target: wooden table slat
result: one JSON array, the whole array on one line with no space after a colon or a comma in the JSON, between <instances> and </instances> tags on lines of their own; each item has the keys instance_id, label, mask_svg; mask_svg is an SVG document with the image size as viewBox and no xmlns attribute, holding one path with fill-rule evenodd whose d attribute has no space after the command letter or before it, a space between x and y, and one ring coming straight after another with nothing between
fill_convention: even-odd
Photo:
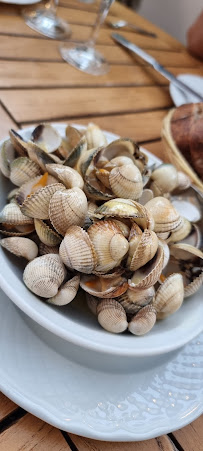
<instances>
[{"instance_id":1,"label":"wooden table slat","mask_svg":"<svg viewBox=\"0 0 203 451\"><path fill-rule=\"evenodd\" d=\"M33 416L29 414L27 414L17 422L0 434L0 447L1 451L32 451L33 449L36 451L70 451L70 448L67 443L63 436L59 430L47 424Z\"/></svg>"},{"instance_id":2,"label":"wooden table slat","mask_svg":"<svg viewBox=\"0 0 203 451\"><path fill-rule=\"evenodd\" d=\"M0 61L0 88L49 87L62 87L91 86L138 86L147 85L151 86L156 84L161 85L167 85L170 83L166 79L152 68L145 66L144 67L136 66L113 65L108 73L102 76L92 78L90 74L84 74L66 63L48 62L34 62L4 61ZM188 73L188 69L166 67L175 75L182 73ZM203 67L191 69L189 73L203 75ZM27 76L25 77L25 71Z\"/></svg>"},{"instance_id":3,"label":"wooden table slat","mask_svg":"<svg viewBox=\"0 0 203 451\"><path fill-rule=\"evenodd\" d=\"M6 138L4 137L8 135L8 130L11 128L16 128L16 124L7 113L4 108L0 104L0 139Z\"/></svg>"},{"instance_id":4,"label":"wooden table slat","mask_svg":"<svg viewBox=\"0 0 203 451\"><path fill-rule=\"evenodd\" d=\"M11 59L15 62L17 59L26 60L38 60L47 61L51 60L61 62L62 58L59 52L59 43L48 39L42 39L40 42L40 46L38 40L36 43L36 38L30 38L26 40L24 37L18 36L7 36L1 35L0 42L0 59ZM194 70L201 65L200 61L194 58L185 51L177 52L157 50L148 50L149 54L155 57L161 64L173 67L190 68L190 70ZM126 64L135 65L133 64L145 65L145 62L140 60L135 56L118 45L112 44L114 45L97 45L98 50L104 55L111 64Z\"/></svg>"},{"instance_id":5,"label":"wooden table slat","mask_svg":"<svg viewBox=\"0 0 203 451\"><path fill-rule=\"evenodd\" d=\"M184 451L203 451L203 416L201 416L187 426L174 432L173 431L173 435L180 445Z\"/></svg>"},{"instance_id":6,"label":"wooden table slat","mask_svg":"<svg viewBox=\"0 0 203 451\"><path fill-rule=\"evenodd\" d=\"M174 451L175 447L167 436L157 437L159 438L140 442L121 442L117 443L113 442L107 442L90 439L85 438L70 434L71 439L78 449L80 451L150 451Z\"/></svg>"},{"instance_id":7,"label":"wooden table slat","mask_svg":"<svg viewBox=\"0 0 203 451\"><path fill-rule=\"evenodd\" d=\"M0 33L23 36L27 37L32 36L36 37L41 40L45 38L41 35L30 28L26 25L22 17L18 16L5 16L1 15L0 18ZM125 31L120 31L122 35L136 44L146 49L170 49L170 46L167 42L158 40L151 37L145 36L131 32ZM76 25L72 24L71 27L72 31L71 40L84 41L88 39L90 35L91 28L87 26L81 25ZM112 30L107 29L103 27L100 31L97 42L101 44L112 45L113 41L111 37Z\"/></svg>"},{"instance_id":8,"label":"wooden table slat","mask_svg":"<svg viewBox=\"0 0 203 451\"><path fill-rule=\"evenodd\" d=\"M10 400L0 392L0 421L1 421L16 410L18 406ZM0 138L1 140L1 135ZM0 113L1 115L1 111Z\"/></svg>"},{"instance_id":9,"label":"wooden table slat","mask_svg":"<svg viewBox=\"0 0 203 451\"><path fill-rule=\"evenodd\" d=\"M105 114L125 113L168 107L172 106L172 102L167 88L157 87L141 87L133 88L129 87L121 88L114 87L110 88L89 88L59 89L23 90L12 90L6 91L0 90L0 96L6 108L10 111L17 122L33 121L46 119L51 120L57 118L83 116L92 115Z\"/></svg>"}]
</instances>

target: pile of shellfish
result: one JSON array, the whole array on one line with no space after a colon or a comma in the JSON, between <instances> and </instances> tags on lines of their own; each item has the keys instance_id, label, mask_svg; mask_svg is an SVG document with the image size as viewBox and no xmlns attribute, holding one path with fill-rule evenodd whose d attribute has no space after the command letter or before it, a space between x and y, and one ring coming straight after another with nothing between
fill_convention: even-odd
<instances>
[{"instance_id":1,"label":"pile of shellfish","mask_svg":"<svg viewBox=\"0 0 203 451\"><path fill-rule=\"evenodd\" d=\"M133 335L142 335L150 331L158 319L162 320L178 310L186 297L190 296L198 290L203 281L201 241L201 232L197 224L180 215L172 203L172 192L187 190L190 185L190 179L171 164L162 164L157 167L149 166L147 156L132 139L120 138L108 144L105 135L96 124L89 124L86 129L81 131L68 124L66 128L66 137L62 138L56 129L50 124L38 124L28 141L13 130L9 130L10 138L2 144L0 154L0 170L15 185L9 193L6 204L0 213L1 246L8 251L27 260L23 275L24 283L31 292L52 304L60 306L68 304L73 301L79 289L84 290L88 307L97 318L100 325L109 332L120 333L128 329Z\"/></svg>"}]
</instances>

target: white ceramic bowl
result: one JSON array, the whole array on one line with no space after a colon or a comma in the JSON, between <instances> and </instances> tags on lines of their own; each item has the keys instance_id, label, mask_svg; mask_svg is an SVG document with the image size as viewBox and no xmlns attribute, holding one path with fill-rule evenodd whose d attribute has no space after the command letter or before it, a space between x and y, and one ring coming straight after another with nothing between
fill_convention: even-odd
<instances>
[{"instance_id":1,"label":"white ceramic bowl","mask_svg":"<svg viewBox=\"0 0 203 451\"><path fill-rule=\"evenodd\" d=\"M156 355L168 352L176 349L182 346L191 340L203 330L202 316L203 318L203 305L202 300L203 294L203 290L201 290L193 296L185 300L180 310L167 319L157 322L153 329L149 333L144 336L136 337L128 333L116 335L107 332L101 328L96 319L88 310L82 296L76 299L70 304L64 307L58 307L52 306L41 300L29 291L24 284L22 278L23 269L24 267L18 258L0 248L0 286L14 303L29 316L38 323L58 336L68 341L92 350L109 354L124 356L141 356ZM1 185L0 208L4 206L7 192L11 189L11 186L6 178L1 176ZM64 134L65 124L54 124L60 133ZM28 138L33 128L29 128L20 132L26 138ZM119 137L106 132L106 135L109 142ZM160 160L148 153L150 162L160 163Z\"/></svg>"}]
</instances>

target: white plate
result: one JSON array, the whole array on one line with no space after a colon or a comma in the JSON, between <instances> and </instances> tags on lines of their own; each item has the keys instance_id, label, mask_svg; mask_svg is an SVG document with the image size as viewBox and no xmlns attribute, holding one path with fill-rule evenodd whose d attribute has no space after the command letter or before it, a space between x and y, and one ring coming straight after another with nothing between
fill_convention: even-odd
<instances>
[{"instance_id":1,"label":"white plate","mask_svg":"<svg viewBox=\"0 0 203 451\"><path fill-rule=\"evenodd\" d=\"M0 0L0 3L12 4L21 5L29 5L37 3L39 3L40 0Z\"/></svg>"},{"instance_id":2,"label":"white plate","mask_svg":"<svg viewBox=\"0 0 203 451\"><path fill-rule=\"evenodd\" d=\"M65 431L101 440L124 441L144 440L164 434L180 428L191 422L203 412L203 383L202 379L203 357L203 334L178 352L171 353L166 356L146 358L127 359L123 369L111 368L111 358L105 355L101 355L94 361L94 353L85 351L74 345L67 346L67 342L57 338L27 317L11 303L2 291L0 294L0 390L11 399L26 410L45 421ZM88 369L90 355L92 364ZM86 367L82 362L86 361Z\"/></svg>"},{"instance_id":3,"label":"white plate","mask_svg":"<svg viewBox=\"0 0 203 451\"><path fill-rule=\"evenodd\" d=\"M22 265L20 265L20 260L0 248L0 286L14 303L29 316L39 324L58 336L80 346L100 352L123 356L139 356L160 354L171 351L182 346L191 340L200 333L203 329L202 319L203 315L203 304L201 300L203 289L197 293L191 298L185 300L183 305L179 311L162 321L157 322L155 326L150 332L144 336L136 337L128 333L118 335L109 333L100 327L95 318L89 311L82 299L76 299L70 304L64 307L58 307L52 306L41 300L27 289L22 280ZM8 180L2 177L1 191L2 195L0 201L1 207L5 204L6 194L8 190ZM143 149L149 156L149 164L156 163L161 163L159 159ZM61 135L65 135L65 124L52 124L57 128ZM28 140L33 127L20 131ZM118 136L108 132L105 132L109 142L118 138Z\"/></svg>"},{"instance_id":4,"label":"white plate","mask_svg":"<svg viewBox=\"0 0 203 451\"><path fill-rule=\"evenodd\" d=\"M171 83L170 84L169 91L174 103L177 107L183 104L192 103L196 103L200 101L196 98L196 97L189 93L184 92L179 89ZM198 76L189 74L182 74L176 77L178 78L178 79L186 84L193 89L198 93L203 96L203 77Z\"/></svg>"}]
</instances>

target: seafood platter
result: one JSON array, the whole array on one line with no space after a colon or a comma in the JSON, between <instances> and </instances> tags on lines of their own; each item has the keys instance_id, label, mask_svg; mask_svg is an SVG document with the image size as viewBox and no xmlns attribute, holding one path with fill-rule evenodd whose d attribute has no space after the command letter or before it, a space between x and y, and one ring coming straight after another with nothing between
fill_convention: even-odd
<instances>
[{"instance_id":1,"label":"seafood platter","mask_svg":"<svg viewBox=\"0 0 203 451\"><path fill-rule=\"evenodd\" d=\"M7 261L13 254L18 278L26 287L23 292L29 305L29 293L39 306L46 304L51 309L66 309L68 317L68 305L73 303L77 310L77 299L82 296L92 319L108 335L113 334L131 335L132 340L151 332L159 323L163 323L183 309L184 302L193 302L193 298L201 289L203 278L202 264L203 260L201 229L201 189L192 184L191 178L171 164L151 162L148 154L131 139L123 137L108 142L105 133L96 125L91 123L86 127L63 125L63 137L55 125L42 123L32 128L32 132L10 130L8 139L1 143L0 164L2 183L6 187L7 197L1 198L0 226L1 240L1 256L6 255ZM8 290L2 276L1 284L4 290Z\"/></svg>"}]
</instances>

